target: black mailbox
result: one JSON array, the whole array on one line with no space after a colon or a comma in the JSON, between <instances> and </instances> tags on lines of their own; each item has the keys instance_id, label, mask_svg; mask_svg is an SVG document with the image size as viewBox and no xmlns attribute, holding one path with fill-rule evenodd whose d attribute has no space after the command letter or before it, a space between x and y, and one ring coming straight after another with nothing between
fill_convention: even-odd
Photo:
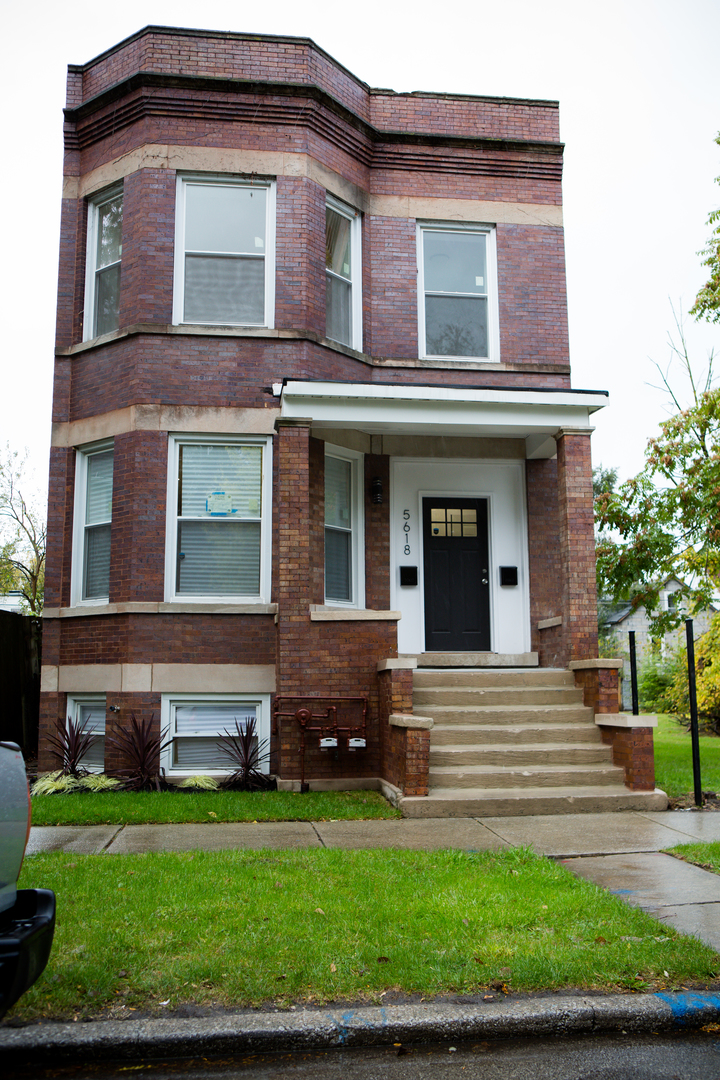
<instances>
[{"instance_id":1,"label":"black mailbox","mask_svg":"<svg viewBox=\"0 0 720 1080\"><path fill-rule=\"evenodd\" d=\"M515 566L500 566L500 582L501 586L518 586L518 568Z\"/></svg>"},{"instance_id":2,"label":"black mailbox","mask_svg":"<svg viewBox=\"0 0 720 1080\"><path fill-rule=\"evenodd\" d=\"M400 566L400 586L417 586L418 582L418 570L417 566Z\"/></svg>"}]
</instances>

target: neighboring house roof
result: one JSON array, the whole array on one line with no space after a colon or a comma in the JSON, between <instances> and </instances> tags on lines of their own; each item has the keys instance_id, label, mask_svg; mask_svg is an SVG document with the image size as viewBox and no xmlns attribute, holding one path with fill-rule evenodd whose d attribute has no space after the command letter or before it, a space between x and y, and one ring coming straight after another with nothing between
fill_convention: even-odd
<instances>
[{"instance_id":1,"label":"neighboring house roof","mask_svg":"<svg viewBox=\"0 0 720 1080\"><path fill-rule=\"evenodd\" d=\"M598 606L602 616L602 621L608 626L619 626L630 616L634 614L647 618L646 610L644 605L639 605L635 607L629 602L614 603L599 599ZM662 584L661 588L666 589L669 593L676 592L683 587L682 581L670 575ZM711 614L717 613L718 608L712 604L703 609Z\"/></svg>"}]
</instances>

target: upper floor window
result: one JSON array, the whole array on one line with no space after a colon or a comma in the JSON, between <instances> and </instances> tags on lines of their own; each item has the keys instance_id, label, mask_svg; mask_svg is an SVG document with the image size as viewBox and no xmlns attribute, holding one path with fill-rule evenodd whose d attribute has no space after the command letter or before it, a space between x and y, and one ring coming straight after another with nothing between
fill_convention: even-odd
<instances>
[{"instance_id":1,"label":"upper floor window","mask_svg":"<svg viewBox=\"0 0 720 1080\"><path fill-rule=\"evenodd\" d=\"M77 452L76 465L72 590L74 603L103 601L109 599L111 533L114 453L111 445L103 444Z\"/></svg>"},{"instance_id":2,"label":"upper floor window","mask_svg":"<svg viewBox=\"0 0 720 1080\"><path fill-rule=\"evenodd\" d=\"M329 197L326 207L326 336L330 339L358 350L362 350L361 248L360 239L360 214Z\"/></svg>"},{"instance_id":3,"label":"upper floor window","mask_svg":"<svg viewBox=\"0 0 720 1080\"><path fill-rule=\"evenodd\" d=\"M216 178L179 177L177 193L174 323L273 327L274 322L274 185L269 182L245 182Z\"/></svg>"},{"instance_id":4,"label":"upper floor window","mask_svg":"<svg viewBox=\"0 0 720 1080\"><path fill-rule=\"evenodd\" d=\"M498 358L497 307L497 292L495 262L494 230L488 227L456 227L449 225L418 225L419 330L420 352L422 357L491 360Z\"/></svg>"},{"instance_id":5,"label":"upper floor window","mask_svg":"<svg viewBox=\"0 0 720 1080\"><path fill-rule=\"evenodd\" d=\"M172 436L170 445L166 587L166 599L264 601L269 597L271 447L266 438L247 439L224 436Z\"/></svg>"},{"instance_id":6,"label":"upper floor window","mask_svg":"<svg viewBox=\"0 0 720 1080\"><path fill-rule=\"evenodd\" d=\"M325 597L327 603L364 607L364 578L362 560L363 513L362 454L342 448L326 446L324 499L325 509Z\"/></svg>"},{"instance_id":7,"label":"upper floor window","mask_svg":"<svg viewBox=\"0 0 720 1080\"><path fill-rule=\"evenodd\" d=\"M118 189L89 203L86 269L86 281L83 337L87 340L116 330L119 325L119 305L122 249L122 226L123 196L122 189Z\"/></svg>"}]
</instances>

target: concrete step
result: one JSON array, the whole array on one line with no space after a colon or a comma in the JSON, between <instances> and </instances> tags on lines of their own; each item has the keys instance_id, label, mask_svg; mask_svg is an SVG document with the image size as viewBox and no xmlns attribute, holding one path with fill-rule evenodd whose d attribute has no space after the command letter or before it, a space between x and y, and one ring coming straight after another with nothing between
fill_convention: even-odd
<instances>
[{"instance_id":1,"label":"concrete step","mask_svg":"<svg viewBox=\"0 0 720 1080\"><path fill-rule=\"evenodd\" d=\"M469 788L485 790L501 788L606 786L610 785L623 786L625 770L610 764L592 764L582 765L562 764L556 765L545 764L537 766L519 767L465 765L461 768L430 765L429 786L431 790L438 788Z\"/></svg>"},{"instance_id":2,"label":"concrete step","mask_svg":"<svg viewBox=\"0 0 720 1080\"><path fill-rule=\"evenodd\" d=\"M437 720L431 732L431 744L432 748L450 745L479 746L489 744L520 745L569 744L601 742L601 733L594 723L556 723L534 724L529 722L522 724L446 723Z\"/></svg>"},{"instance_id":3,"label":"concrete step","mask_svg":"<svg viewBox=\"0 0 720 1080\"><path fill-rule=\"evenodd\" d=\"M582 786L567 785L555 787L488 789L433 789L427 797L404 797L398 802L403 816L408 818L463 817L489 818L493 817L634 811L662 811L667 809L668 801L666 794L658 789L652 792L633 792L622 786L615 787L586 785Z\"/></svg>"},{"instance_id":4,"label":"concrete step","mask_svg":"<svg viewBox=\"0 0 720 1080\"><path fill-rule=\"evenodd\" d=\"M416 669L413 674L413 683L416 688L465 686L484 687L505 687L510 688L522 686L540 687L557 686L576 687L573 673L564 669L548 669L490 670L442 669L438 670Z\"/></svg>"},{"instance_id":5,"label":"concrete step","mask_svg":"<svg viewBox=\"0 0 720 1080\"><path fill-rule=\"evenodd\" d=\"M577 744L571 745L554 743L542 745L522 745L492 744L480 746L457 745L431 746L429 761L432 775L439 768L453 769L457 772L466 771L469 766L498 767L505 769L532 769L553 766L599 764L612 764L612 748L600 742L596 744Z\"/></svg>"},{"instance_id":6,"label":"concrete step","mask_svg":"<svg viewBox=\"0 0 720 1080\"><path fill-rule=\"evenodd\" d=\"M571 704L582 705L583 701L582 690L568 686L548 687L480 687L465 686L455 687L413 688L413 707L418 710L432 706L493 705L516 705L520 706L539 705Z\"/></svg>"},{"instance_id":7,"label":"concrete step","mask_svg":"<svg viewBox=\"0 0 720 1080\"><path fill-rule=\"evenodd\" d=\"M419 668L431 667L444 668L450 668L463 667L473 669L482 669L525 668L538 669L538 654L533 652L529 653L513 654L453 652L429 652L431 653L413 654ZM400 654L408 658L412 654Z\"/></svg>"},{"instance_id":8,"label":"concrete step","mask_svg":"<svg viewBox=\"0 0 720 1080\"><path fill-rule=\"evenodd\" d=\"M528 705L523 707L512 705L472 706L459 707L426 703L420 707L413 699L413 710L420 715L430 715L438 725L517 725L528 724L535 725L556 723L586 725L594 725L594 715L591 709L580 704L536 705Z\"/></svg>"}]
</instances>

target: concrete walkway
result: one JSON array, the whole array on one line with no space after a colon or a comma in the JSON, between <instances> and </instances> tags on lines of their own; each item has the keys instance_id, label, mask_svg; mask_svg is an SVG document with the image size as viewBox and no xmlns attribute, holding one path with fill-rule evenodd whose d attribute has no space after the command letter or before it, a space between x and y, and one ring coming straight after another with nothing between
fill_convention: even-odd
<instances>
[{"instance_id":1,"label":"concrete walkway","mask_svg":"<svg viewBox=\"0 0 720 1080\"><path fill-rule=\"evenodd\" d=\"M569 870L603 887L686 934L694 935L720 952L720 877L662 853L663 849L698 841L720 841L720 813L674 811L611 813L517 817L233 823L32 828L27 855L45 851L104 854L171 851L324 847L350 849L375 848L496 850L527 844L540 854L559 859Z\"/></svg>"}]
</instances>

